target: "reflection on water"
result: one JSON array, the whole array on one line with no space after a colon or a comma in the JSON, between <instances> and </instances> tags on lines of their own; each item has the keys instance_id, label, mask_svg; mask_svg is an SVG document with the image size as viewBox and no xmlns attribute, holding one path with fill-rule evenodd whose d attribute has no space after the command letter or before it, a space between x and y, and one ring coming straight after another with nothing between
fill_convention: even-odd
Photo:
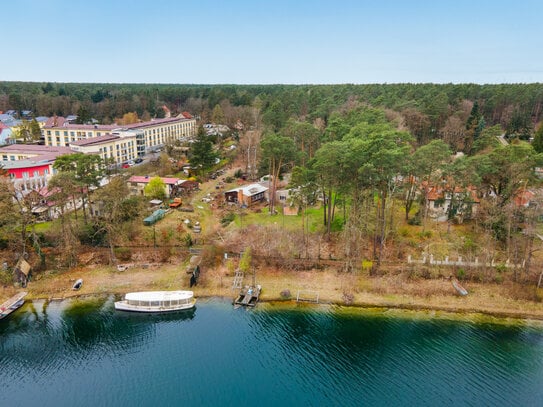
<instances>
[{"instance_id":1,"label":"reflection on water","mask_svg":"<svg viewBox=\"0 0 543 407\"><path fill-rule=\"evenodd\" d=\"M199 301L197 309L166 314L139 314L114 311L112 298L58 302L31 302L0 324L0 376L3 386L0 396L0 405L13 404L67 405L66 400L72 405L229 405L251 403L261 405L453 405L537 405L543 398L543 332L540 327L481 324L433 319L398 318L385 312L373 313L350 313L339 307L281 310L263 306L254 310L233 310L230 304L219 300Z\"/></svg>"}]
</instances>

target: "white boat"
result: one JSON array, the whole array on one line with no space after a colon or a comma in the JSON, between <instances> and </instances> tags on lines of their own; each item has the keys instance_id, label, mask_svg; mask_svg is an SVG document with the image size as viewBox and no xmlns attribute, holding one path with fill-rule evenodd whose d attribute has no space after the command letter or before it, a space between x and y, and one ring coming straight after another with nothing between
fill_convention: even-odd
<instances>
[{"instance_id":1,"label":"white boat","mask_svg":"<svg viewBox=\"0 0 543 407\"><path fill-rule=\"evenodd\" d=\"M83 279L80 279L76 280L76 281L72 287L72 290L77 290L81 289L83 283Z\"/></svg>"},{"instance_id":2,"label":"white boat","mask_svg":"<svg viewBox=\"0 0 543 407\"><path fill-rule=\"evenodd\" d=\"M145 312L149 313L168 312L193 308L197 300L193 296L193 291L149 291L147 292L135 292L126 294L124 300L115 302L115 309L124 311Z\"/></svg>"}]
</instances>

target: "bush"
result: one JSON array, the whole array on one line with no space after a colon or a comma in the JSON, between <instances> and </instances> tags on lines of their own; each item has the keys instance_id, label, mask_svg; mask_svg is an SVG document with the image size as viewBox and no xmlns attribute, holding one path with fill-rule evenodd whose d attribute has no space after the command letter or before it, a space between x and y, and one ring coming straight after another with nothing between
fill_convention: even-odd
<instances>
[{"instance_id":1,"label":"bush","mask_svg":"<svg viewBox=\"0 0 543 407\"><path fill-rule=\"evenodd\" d=\"M461 280L465 278L466 274L465 270L460 268L461 269L458 269L456 274L457 278Z\"/></svg>"},{"instance_id":2,"label":"bush","mask_svg":"<svg viewBox=\"0 0 543 407\"><path fill-rule=\"evenodd\" d=\"M500 263L495 266L495 270L499 273L503 273L507 271L507 268L505 264L504 263Z\"/></svg>"},{"instance_id":3,"label":"bush","mask_svg":"<svg viewBox=\"0 0 543 407\"><path fill-rule=\"evenodd\" d=\"M225 227L229 225L235 218L235 214L231 212L231 213L226 214L221 220L221 223L222 227Z\"/></svg>"},{"instance_id":4,"label":"bush","mask_svg":"<svg viewBox=\"0 0 543 407\"><path fill-rule=\"evenodd\" d=\"M120 260L123 261L127 261L131 260L132 256L132 253L130 248L123 247L119 247L114 249L115 257Z\"/></svg>"},{"instance_id":5,"label":"bush","mask_svg":"<svg viewBox=\"0 0 543 407\"><path fill-rule=\"evenodd\" d=\"M99 225L93 224L87 224L82 226L79 230L78 235L78 239L80 240L81 244L93 246L100 246L104 245L105 239L106 234L105 229L99 228Z\"/></svg>"},{"instance_id":6,"label":"bush","mask_svg":"<svg viewBox=\"0 0 543 407\"><path fill-rule=\"evenodd\" d=\"M432 231L428 230L424 231L422 231L418 233L418 236L423 239L428 239L432 237Z\"/></svg>"},{"instance_id":7,"label":"bush","mask_svg":"<svg viewBox=\"0 0 543 407\"><path fill-rule=\"evenodd\" d=\"M183 238L183 242L185 246L190 248L193 244L193 241L191 236L188 232L187 234L185 234Z\"/></svg>"},{"instance_id":8,"label":"bush","mask_svg":"<svg viewBox=\"0 0 543 407\"><path fill-rule=\"evenodd\" d=\"M282 299L287 299L291 298L291 294L290 290L286 289L280 292L280 295Z\"/></svg>"}]
</instances>

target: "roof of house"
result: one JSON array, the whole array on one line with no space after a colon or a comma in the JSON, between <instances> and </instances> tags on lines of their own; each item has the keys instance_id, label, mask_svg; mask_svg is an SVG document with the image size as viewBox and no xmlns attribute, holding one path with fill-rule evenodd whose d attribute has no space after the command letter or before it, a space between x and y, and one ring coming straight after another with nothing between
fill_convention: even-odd
<instances>
[{"instance_id":1,"label":"roof of house","mask_svg":"<svg viewBox=\"0 0 543 407\"><path fill-rule=\"evenodd\" d=\"M149 183L151 179L155 178L156 177L142 176L133 176L129 178L128 182L139 183ZM165 184L170 185L175 185L183 183L185 181L178 178L165 178L162 177L160 178Z\"/></svg>"},{"instance_id":2,"label":"roof of house","mask_svg":"<svg viewBox=\"0 0 543 407\"><path fill-rule=\"evenodd\" d=\"M76 141L70 143L70 145L79 146L85 146L94 145L111 142L112 141L118 139L120 139L120 136L111 134L105 134L107 135L98 136Z\"/></svg>"},{"instance_id":3,"label":"roof of house","mask_svg":"<svg viewBox=\"0 0 543 407\"><path fill-rule=\"evenodd\" d=\"M10 126L13 126L17 121L14 117L8 114L0 114L0 122Z\"/></svg>"},{"instance_id":4,"label":"roof of house","mask_svg":"<svg viewBox=\"0 0 543 407\"><path fill-rule=\"evenodd\" d=\"M130 129L135 129L156 126L154 125L159 125L178 122L181 120L188 120L188 118L184 117L178 118L180 117L171 117L169 118L154 119L150 121L135 123L121 126L117 126L117 128Z\"/></svg>"},{"instance_id":5,"label":"roof of house","mask_svg":"<svg viewBox=\"0 0 543 407\"><path fill-rule=\"evenodd\" d=\"M535 193L531 190L521 189L515 193L513 200L514 200L514 204L518 207L524 206L525 207L529 206L531 200L535 197Z\"/></svg>"},{"instance_id":6,"label":"roof of house","mask_svg":"<svg viewBox=\"0 0 543 407\"><path fill-rule=\"evenodd\" d=\"M14 144L6 146L0 148L0 154L16 155L17 154L31 156L22 160L0 161L0 162L4 168L21 168L26 166L29 167L40 165L54 161L58 156L73 153L73 150L67 147L56 146L56 147L51 146L37 145Z\"/></svg>"},{"instance_id":7,"label":"roof of house","mask_svg":"<svg viewBox=\"0 0 543 407\"><path fill-rule=\"evenodd\" d=\"M268 188L256 183L255 184L251 184L241 187L236 188L226 191L226 193L242 191L243 195L248 196L252 196L264 192L268 190Z\"/></svg>"},{"instance_id":8,"label":"roof of house","mask_svg":"<svg viewBox=\"0 0 543 407\"><path fill-rule=\"evenodd\" d=\"M437 186L429 186L427 196L429 201L434 201L440 199L444 199L446 194L451 193L450 187L446 186L445 187ZM471 202L476 203L481 202L477 196L476 188L472 186L469 186L465 188L457 186L454 189L454 193L457 194L464 193L468 193L471 198Z\"/></svg>"},{"instance_id":9,"label":"roof of house","mask_svg":"<svg viewBox=\"0 0 543 407\"><path fill-rule=\"evenodd\" d=\"M44 128L60 128L78 130L93 130L111 131L115 129L136 129L177 122L187 120L193 117L189 114L185 112L177 117L154 119L150 121L134 123L125 125L111 124L113 125L93 124L73 124L67 119L61 116L54 116L49 118L45 123Z\"/></svg>"},{"instance_id":10,"label":"roof of house","mask_svg":"<svg viewBox=\"0 0 543 407\"><path fill-rule=\"evenodd\" d=\"M116 125L111 125L89 124L75 124L71 123L65 118L61 116L53 116L48 119L45 123L44 128L60 128L78 130L93 130L110 131L120 126Z\"/></svg>"}]
</instances>

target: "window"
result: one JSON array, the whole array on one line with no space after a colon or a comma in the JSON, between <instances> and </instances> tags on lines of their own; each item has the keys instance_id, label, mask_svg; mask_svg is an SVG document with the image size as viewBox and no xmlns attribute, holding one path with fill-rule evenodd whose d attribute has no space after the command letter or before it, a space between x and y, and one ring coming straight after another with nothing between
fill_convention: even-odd
<instances>
[{"instance_id":1,"label":"window","mask_svg":"<svg viewBox=\"0 0 543 407\"><path fill-rule=\"evenodd\" d=\"M29 173L25 171L25 172L22 173L23 179L28 179L29 177Z\"/></svg>"},{"instance_id":2,"label":"window","mask_svg":"<svg viewBox=\"0 0 543 407\"><path fill-rule=\"evenodd\" d=\"M48 175L49 173L49 169L44 169L44 175Z\"/></svg>"},{"instance_id":3,"label":"window","mask_svg":"<svg viewBox=\"0 0 543 407\"><path fill-rule=\"evenodd\" d=\"M33 177L37 178L38 176L39 178L39 172L38 170L34 170L33 173Z\"/></svg>"}]
</instances>

